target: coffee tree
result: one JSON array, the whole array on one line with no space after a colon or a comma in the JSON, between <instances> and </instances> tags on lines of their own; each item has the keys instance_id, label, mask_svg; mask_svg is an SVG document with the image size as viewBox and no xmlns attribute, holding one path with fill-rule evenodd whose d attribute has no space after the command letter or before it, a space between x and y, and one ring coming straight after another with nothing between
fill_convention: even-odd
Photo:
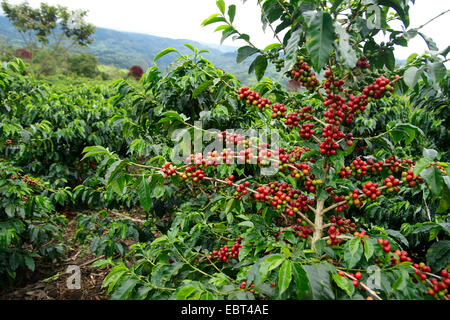
<instances>
[{"instance_id":1,"label":"coffee tree","mask_svg":"<svg viewBox=\"0 0 450 320\"><path fill-rule=\"evenodd\" d=\"M94 146L85 149L85 158L94 157L100 162L99 173L105 174L106 187L121 195L134 190L138 195L141 206L153 215L162 215L154 207L155 200L180 200L162 212L165 222L155 225L156 240L132 246L124 261L111 258L97 262L95 266L114 265L104 282L113 298L190 299L252 299L256 298L289 299L450 299L447 288L450 284L449 268L448 212L450 205L450 168L438 151L421 147L429 138L419 126L406 121L379 122L390 118L391 109L408 111L408 96L424 84L433 84L436 96L444 97L449 77L443 61L449 50L434 50L434 42L420 32L420 28L409 29L408 1L259 1L263 26L271 29L279 42L261 50L253 45L249 36L237 30L233 25L237 7L217 0L219 12L209 17L202 24L223 23L215 30L223 33L222 39L232 36L247 43L238 50L237 62L257 54L248 72L254 71L258 80L262 80L269 61L289 78L289 92L267 78L252 88L237 85L220 73L213 74L196 65L206 78L192 93L196 98L213 93L220 84L224 98L214 101L219 105L232 97L238 105L242 131L204 128L197 121L202 115L171 110L159 113L159 120L145 125L158 127L172 135L174 142L163 154L149 159L121 158L104 147ZM419 224L410 234L427 233L427 239L414 246L409 243L404 231L392 224L376 225L372 212L387 217L411 206L424 213L424 217L401 217L403 225L413 222ZM421 56L412 55L404 66L396 67L393 45L406 46L409 39L420 34L434 53ZM390 40L378 44L374 38L382 30ZM400 19L405 30L394 30L388 23ZM179 55L176 67L187 66L188 57ZM149 73L144 75L143 85L155 86ZM254 135L244 129L266 129L265 134ZM182 163L176 159L181 150L186 150ZM157 58L175 50L165 49Z\"/></svg>"}]
</instances>

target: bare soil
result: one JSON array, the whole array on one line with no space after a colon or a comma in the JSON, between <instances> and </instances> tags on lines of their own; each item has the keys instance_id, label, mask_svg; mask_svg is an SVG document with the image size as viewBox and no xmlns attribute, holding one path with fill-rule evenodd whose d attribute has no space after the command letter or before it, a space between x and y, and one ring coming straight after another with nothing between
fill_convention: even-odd
<instances>
[{"instance_id":1,"label":"bare soil","mask_svg":"<svg viewBox=\"0 0 450 320\"><path fill-rule=\"evenodd\" d=\"M67 215L67 225L64 229L63 233L64 237L64 242L68 247L66 254L66 258L60 261L44 262L40 261L36 261L35 273L28 271L16 280L14 287L9 289L6 293L0 292L0 300L100 300L107 299L106 290L102 287L102 283L111 268L91 268L92 263L99 258L89 252L88 248L79 244L74 241L76 230L76 215ZM74 273L67 273L68 268L71 264L80 267L81 277L81 289L69 289L67 284L69 279Z\"/></svg>"}]
</instances>

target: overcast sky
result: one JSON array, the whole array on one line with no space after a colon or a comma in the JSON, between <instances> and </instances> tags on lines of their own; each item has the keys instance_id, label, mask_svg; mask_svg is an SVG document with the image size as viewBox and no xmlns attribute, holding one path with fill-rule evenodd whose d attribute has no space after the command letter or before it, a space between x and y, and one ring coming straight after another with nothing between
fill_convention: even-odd
<instances>
[{"instance_id":1,"label":"overcast sky","mask_svg":"<svg viewBox=\"0 0 450 320\"><path fill-rule=\"evenodd\" d=\"M78 0L28 0L30 6L37 7L42 2L54 5L59 4L74 9L84 9L89 11L87 20L97 26L118 30L136 32L177 39L191 39L196 41L220 44L221 32L213 33L217 25L212 25L205 27L200 26L201 22L212 14L218 12L214 0ZM235 25L240 32L249 34L253 43L262 48L271 43L275 42L269 28L263 33L260 20L260 10L255 0L249 0L244 4L239 0L225 0L227 5L233 4L237 6ZM450 8L450 0L417 0L410 12L411 27L417 27L442 12ZM450 12L434 21L421 30L433 39L441 50L450 45ZM406 59L411 52L423 53L427 48L420 36L410 41L409 48L396 48L396 57ZM223 43L227 45L238 46L243 43L233 42L231 38ZM23 0L8 0L13 4L23 3Z\"/></svg>"}]
</instances>

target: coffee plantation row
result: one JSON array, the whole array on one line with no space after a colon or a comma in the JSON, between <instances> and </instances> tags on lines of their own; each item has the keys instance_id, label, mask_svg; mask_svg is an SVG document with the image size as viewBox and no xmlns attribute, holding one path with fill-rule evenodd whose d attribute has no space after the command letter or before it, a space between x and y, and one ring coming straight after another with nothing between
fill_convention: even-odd
<instances>
[{"instance_id":1,"label":"coffee plantation row","mask_svg":"<svg viewBox=\"0 0 450 320\"><path fill-rule=\"evenodd\" d=\"M111 267L102 284L111 299L335 299L378 300L449 299L450 271L450 200L449 105L450 77L444 63L450 49L438 51L431 39L423 35L432 53L410 55L405 65L396 66L393 45L405 46L421 30L409 28L408 1L259 1L262 24L272 30L279 42L260 50L233 25L237 7L217 0L218 11L203 22L204 26L218 23L224 39L232 36L247 43L238 49L238 63L256 54L249 71L255 73L259 83L251 89L201 56L202 51L187 44L193 54L183 56L171 47L161 52L139 82L120 80L111 85L102 83L58 89L27 74L27 66L18 58L4 65L0 72L0 197L0 285L7 291L26 270L34 271L39 262L65 258L62 230L68 219L66 211L93 213L78 213L75 239L101 258L92 264L96 268ZM263 76L270 62L289 79L288 89ZM175 61L165 70L158 69L158 59L172 53ZM380 30L389 34L389 42L378 44L374 38ZM367 23L374 11L382 15L380 25ZM388 24L395 19L401 21L405 29L398 31ZM127 215L137 209L139 217Z\"/></svg>"}]
</instances>

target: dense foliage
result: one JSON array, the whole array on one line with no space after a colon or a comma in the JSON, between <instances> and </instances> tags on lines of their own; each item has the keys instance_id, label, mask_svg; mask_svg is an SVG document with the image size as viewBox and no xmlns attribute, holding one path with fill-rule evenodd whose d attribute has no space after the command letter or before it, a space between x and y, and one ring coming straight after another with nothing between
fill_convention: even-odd
<instances>
[{"instance_id":1,"label":"dense foliage","mask_svg":"<svg viewBox=\"0 0 450 320\"><path fill-rule=\"evenodd\" d=\"M171 53L179 56L164 72L155 65L147 70L138 82L121 80L111 85L58 89L29 77L21 59L10 62L0 74L1 195L0 228L0 253L6 264L0 266L2 278L12 280L21 269L34 269L36 258L58 258L63 250L52 239L60 235L58 225L65 222L55 211L67 206L93 209L95 213L78 215L76 241L88 244L93 254L106 257L94 263L94 267L113 267L102 284L114 299L449 299L450 238L449 233L450 185L448 112L450 76L444 64L449 49L409 57L406 65L396 66L392 45L406 45L413 36L420 34L432 49L432 40L409 26L407 1L257 1L262 9L262 24L272 30L279 42L261 50L233 26L236 7L217 0L219 12L204 20L203 25L218 23L224 39L230 36L247 41L238 51L237 63L257 54L250 66L260 82L251 89L201 56L205 52L187 44L189 55L169 47L156 55L154 62ZM289 90L264 75L269 63L289 79ZM390 41L378 44L373 37L381 31L388 33ZM399 19L406 30L394 30L388 22ZM267 136L249 136L249 129L265 130ZM219 143L202 153L212 140ZM119 209L136 213L132 218ZM176 161L183 152L182 164Z\"/></svg>"}]
</instances>

